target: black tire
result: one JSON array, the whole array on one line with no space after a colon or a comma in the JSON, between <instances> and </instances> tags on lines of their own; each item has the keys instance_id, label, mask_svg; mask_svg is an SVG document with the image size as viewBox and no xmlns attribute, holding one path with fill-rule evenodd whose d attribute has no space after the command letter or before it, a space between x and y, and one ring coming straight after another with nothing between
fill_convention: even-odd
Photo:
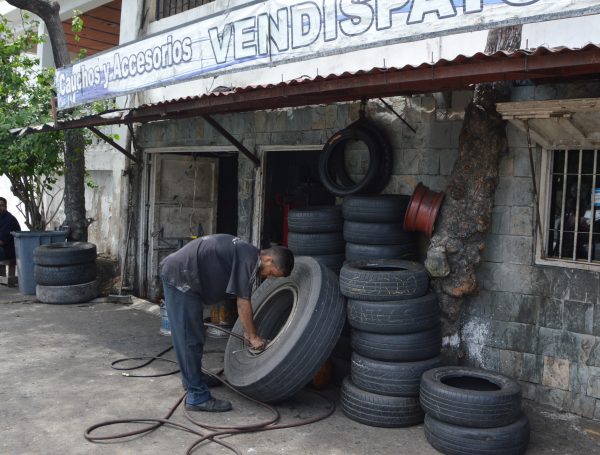
<instances>
[{"instance_id":1,"label":"black tire","mask_svg":"<svg viewBox=\"0 0 600 455\"><path fill-rule=\"evenodd\" d=\"M386 245L376 245L358 244L347 242L345 248L346 260L351 261L357 261L383 259L391 259L414 260L418 254L418 249L417 244L413 242L397 245L392 244Z\"/></svg>"},{"instance_id":2,"label":"black tire","mask_svg":"<svg viewBox=\"0 0 600 455\"><path fill-rule=\"evenodd\" d=\"M351 378L353 383L362 390L382 395L391 396L419 397L419 386L422 374L426 371L442 365L442 360L440 356L420 361L412 362L388 362L371 359L355 352L352 353L351 372Z\"/></svg>"},{"instance_id":3,"label":"black tire","mask_svg":"<svg viewBox=\"0 0 600 455\"><path fill-rule=\"evenodd\" d=\"M96 261L83 264L79 264L63 266L50 266L34 265L34 277L37 284L48 286L66 286L85 283L92 281L96 279L97 272Z\"/></svg>"},{"instance_id":4,"label":"black tire","mask_svg":"<svg viewBox=\"0 0 600 455\"><path fill-rule=\"evenodd\" d=\"M331 269L334 273L338 274L344 264L345 258L344 254L331 254L329 255L311 255L314 259Z\"/></svg>"},{"instance_id":5,"label":"black tire","mask_svg":"<svg viewBox=\"0 0 600 455\"><path fill-rule=\"evenodd\" d=\"M369 189L369 194L379 194L387 185L392 174L393 160L394 153L390 142L387 137L381 129L377 127L375 123L363 118L358 120L358 123L372 134L378 141L380 149L381 161L378 170L377 177Z\"/></svg>"},{"instance_id":6,"label":"black tire","mask_svg":"<svg viewBox=\"0 0 600 455\"><path fill-rule=\"evenodd\" d=\"M404 231L402 223L397 224L377 223L370 223L350 221L345 221L343 228L343 236L345 241L356 244L377 245L403 244L414 242L414 234Z\"/></svg>"},{"instance_id":7,"label":"black tire","mask_svg":"<svg viewBox=\"0 0 600 455\"><path fill-rule=\"evenodd\" d=\"M500 427L511 424L519 418L521 411L521 389L517 382L500 374L478 369L466 367L441 367L427 371L423 376L421 383L420 397L423 409L437 419L451 424L465 427L484 428Z\"/></svg>"},{"instance_id":8,"label":"black tire","mask_svg":"<svg viewBox=\"0 0 600 455\"><path fill-rule=\"evenodd\" d=\"M359 330L373 333L392 334L400 334L417 332L430 329L440 324L440 310L436 294L430 293L418 298L392 301L377 301L373 302L349 299L347 309L349 322L352 327Z\"/></svg>"},{"instance_id":9,"label":"black tire","mask_svg":"<svg viewBox=\"0 0 600 455\"><path fill-rule=\"evenodd\" d=\"M351 221L375 223L392 223L396 224L403 223L410 196L400 195L378 195L368 196L352 195L344 198L342 206L342 213L344 220Z\"/></svg>"},{"instance_id":10,"label":"black tire","mask_svg":"<svg viewBox=\"0 0 600 455\"><path fill-rule=\"evenodd\" d=\"M50 304L70 304L87 302L97 297L98 293L98 285L96 280L90 282L81 284L66 286L52 286L36 285L36 297L40 302Z\"/></svg>"},{"instance_id":11,"label":"black tire","mask_svg":"<svg viewBox=\"0 0 600 455\"><path fill-rule=\"evenodd\" d=\"M95 261L97 254L96 245L88 242L62 242L58 243L52 243L39 246L34 250L34 264L38 265L53 266L61 266L79 264L83 264Z\"/></svg>"},{"instance_id":12,"label":"black tire","mask_svg":"<svg viewBox=\"0 0 600 455\"><path fill-rule=\"evenodd\" d=\"M424 417L424 413L419 405L418 399L413 397L393 397L376 394L362 390L352 383L351 378L345 378L342 384L341 393L341 405L343 413L352 420L371 426L391 428L412 426L421 423Z\"/></svg>"},{"instance_id":13,"label":"black tire","mask_svg":"<svg viewBox=\"0 0 600 455\"><path fill-rule=\"evenodd\" d=\"M343 228L343 220L340 206L309 206L290 210L288 217L288 227L290 232L307 233L334 232L340 232Z\"/></svg>"},{"instance_id":14,"label":"black tire","mask_svg":"<svg viewBox=\"0 0 600 455\"><path fill-rule=\"evenodd\" d=\"M320 233L304 233L288 232L288 248L296 255L305 255L309 256L316 255L343 254L345 247L343 237L341 232Z\"/></svg>"},{"instance_id":15,"label":"black tire","mask_svg":"<svg viewBox=\"0 0 600 455\"><path fill-rule=\"evenodd\" d=\"M227 379L236 388L247 395L264 402L278 402L292 396L311 380L332 352L342 330L345 320L345 301L339 290L336 275L330 270L310 257L297 257L290 277L266 280L252 296L254 319L258 334L271 341L263 352L251 353L238 338L230 337L226 349L224 366ZM244 332L239 318L233 328L234 332L240 335Z\"/></svg>"},{"instance_id":16,"label":"black tire","mask_svg":"<svg viewBox=\"0 0 600 455\"><path fill-rule=\"evenodd\" d=\"M494 428L471 428L454 425L438 420L428 414L425 418L424 428L426 439L435 449L446 455L520 455L526 452L530 434L530 427L528 417L523 413L513 424Z\"/></svg>"},{"instance_id":17,"label":"black tire","mask_svg":"<svg viewBox=\"0 0 600 455\"><path fill-rule=\"evenodd\" d=\"M429 277L426 270L422 264L413 261L397 260L372 260L370 261L356 261L346 262L340 272L340 289L345 296L352 299L373 301L396 300L417 298L426 294L429 286Z\"/></svg>"},{"instance_id":18,"label":"black tire","mask_svg":"<svg viewBox=\"0 0 600 455\"><path fill-rule=\"evenodd\" d=\"M319 163L319 176L324 187L333 194L340 196L345 196L353 194L363 194L379 192L383 186L381 180L385 178L382 167L389 168L389 158L382 153L392 153L385 145L380 142L380 137L373 133L373 128L365 127L366 121L360 121L334 134L326 143L320 156ZM343 156L347 143L357 140L364 142L369 150L369 167L364 177L358 182L351 181L343 164Z\"/></svg>"},{"instance_id":19,"label":"black tire","mask_svg":"<svg viewBox=\"0 0 600 455\"><path fill-rule=\"evenodd\" d=\"M406 334L379 334L355 330L352 331L351 340L352 347L355 352L366 357L377 360L396 362L411 362L428 359L439 355L441 350L441 330L440 325L426 331Z\"/></svg>"}]
</instances>

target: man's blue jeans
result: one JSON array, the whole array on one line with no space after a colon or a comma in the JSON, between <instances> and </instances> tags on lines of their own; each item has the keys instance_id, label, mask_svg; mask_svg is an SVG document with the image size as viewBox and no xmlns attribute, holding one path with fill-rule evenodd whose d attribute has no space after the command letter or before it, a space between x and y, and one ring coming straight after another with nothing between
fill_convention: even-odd
<instances>
[{"instance_id":1,"label":"man's blue jeans","mask_svg":"<svg viewBox=\"0 0 600 455\"><path fill-rule=\"evenodd\" d=\"M190 292L182 292L167 283L163 277L163 285L166 307L171 330L171 336L178 363L180 368L183 387L187 390L187 404L196 405L204 402L211 398L208 387L202 379L202 360L205 337L205 331L203 323L203 302L200 295Z\"/></svg>"}]
</instances>

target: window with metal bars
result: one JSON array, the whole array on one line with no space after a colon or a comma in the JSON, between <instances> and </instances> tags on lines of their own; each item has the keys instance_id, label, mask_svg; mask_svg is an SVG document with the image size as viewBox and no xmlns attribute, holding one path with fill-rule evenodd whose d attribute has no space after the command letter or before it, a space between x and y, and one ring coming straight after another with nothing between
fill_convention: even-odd
<instances>
[{"instance_id":1,"label":"window with metal bars","mask_svg":"<svg viewBox=\"0 0 600 455\"><path fill-rule=\"evenodd\" d=\"M214 2L216 0L157 0L156 5L156 20L158 20L183 12L202 5Z\"/></svg>"},{"instance_id":2,"label":"window with metal bars","mask_svg":"<svg viewBox=\"0 0 600 455\"><path fill-rule=\"evenodd\" d=\"M550 152L550 160L549 167L551 174L548 183L549 195L545 234L545 247L544 256L549 259L559 259L576 263L600 264L600 163L599 150L555 150Z\"/></svg>"}]
</instances>

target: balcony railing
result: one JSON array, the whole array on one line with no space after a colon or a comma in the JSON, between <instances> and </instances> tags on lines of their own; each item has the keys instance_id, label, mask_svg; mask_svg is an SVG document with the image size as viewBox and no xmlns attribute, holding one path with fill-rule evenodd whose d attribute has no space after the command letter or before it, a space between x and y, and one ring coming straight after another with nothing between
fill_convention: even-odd
<instances>
[{"instance_id":1,"label":"balcony railing","mask_svg":"<svg viewBox=\"0 0 600 455\"><path fill-rule=\"evenodd\" d=\"M156 20L159 20L202 5L214 2L216 0L157 0L156 16Z\"/></svg>"}]
</instances>

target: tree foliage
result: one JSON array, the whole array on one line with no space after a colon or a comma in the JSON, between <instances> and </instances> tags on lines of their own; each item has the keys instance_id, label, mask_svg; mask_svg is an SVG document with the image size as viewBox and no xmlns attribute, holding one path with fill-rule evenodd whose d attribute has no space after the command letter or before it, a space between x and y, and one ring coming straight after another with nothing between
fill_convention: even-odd
<instances>
[{"instance_id":1,"label":"tree foliage","mask_svg":"<svg viewBox=\"0 0 600 455\"><path fill-rule=\"evenodd\" d=\"M26 224L31 230L43 230L52 218L44 204L43 196L52 190L57 178L64 170L63 154L64 148L64 138L61 132L16 136L10 133L11 129L25 126L42 124L51 120L51 100L54 93L53 88L54 69L40 67L38 59L29 54L41 40L37 33L37 23L24 17L23 30L17 33L4 17L0 17L0 173L6 175L11 183L12 191L21 202Z\"/></svg>"}]
</instances>

